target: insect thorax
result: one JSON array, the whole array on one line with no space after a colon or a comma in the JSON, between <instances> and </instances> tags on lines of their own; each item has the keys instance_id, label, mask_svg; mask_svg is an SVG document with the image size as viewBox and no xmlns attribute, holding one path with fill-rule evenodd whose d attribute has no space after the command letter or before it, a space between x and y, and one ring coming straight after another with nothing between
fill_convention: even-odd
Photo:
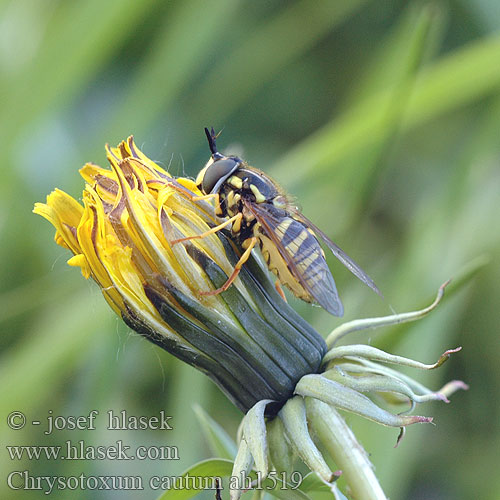
<instances>
[{"instance_id":1,"label":"insect thorax","mask_svg":"<svg viewBox=\"0 0 500 500\"><path fill-rule=\"evenodd\" d=\"M250 195L237 188L232 188L229 184L225 184L220 191L219 196L220 215L223 217L232 217L240 213L242 214L242 219L237 223L233 223L232 228L232 233L238 243L242 244L245 240L254 236L255 226L257 222L254 216L246 207L243 200Z\"/></svg>"}]
</instances>

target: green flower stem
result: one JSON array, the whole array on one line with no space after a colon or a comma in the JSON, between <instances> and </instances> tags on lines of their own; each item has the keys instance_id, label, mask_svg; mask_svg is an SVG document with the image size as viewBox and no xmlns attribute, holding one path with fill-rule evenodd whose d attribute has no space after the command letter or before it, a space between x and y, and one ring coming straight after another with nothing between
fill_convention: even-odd
<instances>
[{"instance_id":1,"label":"green flower stem","mask_svg":"<svg viewBox=\"0 0 500 500\"><path fill-rule=\"evenodd\" d=\"M311 397L305 397L308 420L315 430L320 440L334 460L336 465L342 472L342 476L346 481L352 494L353 498L361 500L388 500L373 471L373 467L369 460L365 451L356 439L352 432L335 408Z\"/></svg>"}]
</instances>

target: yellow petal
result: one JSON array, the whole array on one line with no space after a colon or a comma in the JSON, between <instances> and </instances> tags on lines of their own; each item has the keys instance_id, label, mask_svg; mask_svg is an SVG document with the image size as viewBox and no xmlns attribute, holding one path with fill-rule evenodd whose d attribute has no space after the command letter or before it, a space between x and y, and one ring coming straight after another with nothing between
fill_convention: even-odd
<instances>
[{"instance_id":1,"label":"yellow petal","mask_svg":"<svg viewBox=\"0 0 500 500\"><path fill-rule=\"evenodd\" d=\"M169 176L168 172L160 167L159 165L154 162L143 153L135 144L132 135L127 140L127 147L131 154L131 158L136 158L140 160L148 167L161 175L165 175Z\"/></svg>"},{"instance_id":2,"label":"yellow petal","mask_svg":"<svg viewBox=\"0 0 500 500\"><path fill-rule=\"evenodd\" d=\"M47 198L47 205L51 206L58 215L61 221L69 226L76 227L80 220L84 208L72 197L63 191L56 188Z\"/></svg>"},{"instance_id":3,"label":"yellow petal","mask_svg":"<svg viewBox=\"0 0 500 500\"><path fill-rule=\"evenodd\" d=\"M47 196L47 204L36 203L33 212L47 219L56 229L56 235L55 239L58 244L70 249L75 255L81 252L76 236L76 229L83 213L83 207L74 199L63 191L57 189Z\"/></svg>"},{"instance_id":4,"label":"yellow petal","mask_svg":"<svg viewBox=\"0 0 500 500\"><path fill-rule=\"evenodd\" d=\"M176 179L178 183L190 190L191 192L197 196L201 196L203 194L198 188L196 184L193 180L186 178L180 178Z\"/></svg>"},{"instance_id":5,"label":"yellow petal","mask_svg":"<svg viewBox=\"0 0 500 500\"><path fill-rule=\"evenodd\" d=\"M70 258L67 262L67 264L73 267L80 267L81 269L82 275L87 279L89 278L91 274L91 270L88 264L86 257L82 254L78 254Z\"/></svg>"}]
</instances>

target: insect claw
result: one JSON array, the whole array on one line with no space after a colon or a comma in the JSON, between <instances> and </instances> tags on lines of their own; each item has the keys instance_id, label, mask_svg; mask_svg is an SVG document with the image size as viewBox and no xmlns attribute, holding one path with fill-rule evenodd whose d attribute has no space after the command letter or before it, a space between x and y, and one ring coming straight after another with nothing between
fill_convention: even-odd
<instances>
[{"instance_id":1,"label":"insect claw","mask_svg":"<svg viewBox=\"0 0 500 500\"><path fill-rule=\"evenodd\" d=\"M283 300L287 303L287 300L283 290L280 284L279 280L276 280L275 285L276 290Z\"/></svg>"}]
</instances>

